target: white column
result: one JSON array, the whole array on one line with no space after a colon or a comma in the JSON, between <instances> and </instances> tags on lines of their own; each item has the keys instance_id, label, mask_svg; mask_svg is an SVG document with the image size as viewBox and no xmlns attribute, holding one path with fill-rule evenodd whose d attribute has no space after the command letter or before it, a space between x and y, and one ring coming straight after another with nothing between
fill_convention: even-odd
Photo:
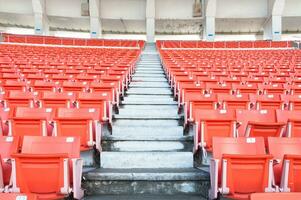
<instances>
[{"instance_id":1,"label":"white column","mask_svg":"<svg viewBox=\"0 0 301 200\"><path fill-rule=\"evenodd\" d=\"M90 34L91 38L98 38L102 37L102 29L100 17L100 0L91 0L89 1L90 19Z\"/></svg>"},{"instance_id":2,"label":"white column","mask_svg":"<svg viewBox=\"0 0 301 200\"><path fill-rule=\"evenodd\" d=\"M215 37L215 25L216 7L216 0L208 0L206 4L205 11L204 28L204 39L207 41L214 41Z\"/></svg>"},{"instance_id":3,"label":"white column","mask_svg":"<svg viewBox=\"0 0 301 200\"><path fill-rule=\"evenodd\" d=\"M151 43L155 41L155 0L146 0L146 28L147 42Z\"/></svg>"},{"instance_id":4,"label":"white column","mask_svg":"<svg viewBox=\"0 0 301 200\"><path fill-rule=\"evenodd\" d=\"M90 17L90 34L91 38L100 38L102 35L102 31L100 19L97 17Z\"/></svg>"},{"instance_id":5,"label":"white column","mask_svg":"<svg viewBox=\"0 0 301 200\"><path fill-rule=\"evenodd\" d=\"M42 35L49 35L49 23L46 12L45 5L45 0L32 0L32 5L34 14L34 18L35 22L34 24L35 34Z\"/></svg>"},{"instance_id":6,"label":"white column","mask_svg":"<svg viewBox=\"0 0 301 200\"><path fill-rule=\"evenodd\" d=\"M264 24L264 39L268 40L279 41L281 40L282 30L282 16L285 4L285 0L270 0L269 3L268 17L265 23Z\"/></svg>"}]
</instances>

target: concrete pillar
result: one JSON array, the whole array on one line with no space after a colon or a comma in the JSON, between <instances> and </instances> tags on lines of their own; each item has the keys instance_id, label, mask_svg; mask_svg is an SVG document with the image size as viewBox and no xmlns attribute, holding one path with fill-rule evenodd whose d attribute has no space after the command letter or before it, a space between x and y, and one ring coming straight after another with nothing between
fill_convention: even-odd
<instances>
[{"instance_id":1,"label":"concrete pillar","mask_svg":"<svg viewBox=\"0 0 301 200\"><path fill-rule=\"evenodd\" d=\"M279 41L281 40L282 30L282 16L285 4L285 0L269 0L268 15L268 17L265 23L263 28L264 30L264 39L267 40Z\"/></svg>"},{"instance_id":2,"label":"concrete pillar","mask_svg":"<svg viewBox=\"0 0 301 200\"><path fill-rule=\"evenodd\" d=\"M90 17L90 34L91 38L98 38L102 37L102 31L100 19L97 17Z\"/></svg>"},{"instance_id":3,"label":"concrete pillar","mask_svg":"<svg viewBox=\"0 0 301 200\"><path fill-rule=\"evenodd\" d=\"M147 0L146 3L146 28L147 42L152 43L155 41L155 0Z\"/></svg>"},{"instance_id":4,"label":"concrete pillar","mask_svg":"<svg viewBox=\"0 0 301 200\"><path fill-rule=\"evenodd\" d=\"M214 41L215 39L215 17L207 16L205 18L205 40L208 41Z\"/></svg>"},{"instance_id":5,"label":"concrete pillar","mask_svg":"<svg viewBox=\"0 0 301 200\"><path fill-rule=\"evenodd\" d=\"M102 29L100 15L100 0L90 0L89 2L90 20L90 37L93 38L98 38L102 37Z\"/></svg>"},{"instance_id":6,"label":"concrete pillar","mask_svg":"<svg viewBox=\"0 0 301 200\"><path fill-rule=\"evenodd\" d=\"M46 7L45 9L46 3L45 5L45 0L32 0L32 5L34 14L34 18L35 22L34 24L35 34L42 35L49 35L49 23L48 18L46 12Z\"/></svg>"},{"instance_id":7,"label":"concrete pillar","mask_svg":"<svg viewBox=\"0 0 301 200\"><path fill-rule=\"evenodd\" d=\"M203 35L205 40L208 41L214 41L215 39L215 25L216 7L216 0L207 0L206 4L205 5L205 9L204 26L204 33Z\"/></svg>"}]
</instances>

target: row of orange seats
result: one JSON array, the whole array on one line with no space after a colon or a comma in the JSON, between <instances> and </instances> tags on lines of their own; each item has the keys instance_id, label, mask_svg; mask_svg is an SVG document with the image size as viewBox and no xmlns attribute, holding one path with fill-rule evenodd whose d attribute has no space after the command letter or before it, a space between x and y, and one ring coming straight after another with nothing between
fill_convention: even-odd
<instances>
[{"instance_id":1,"label":"row of orange seats","mask_svg":"<svg viewBox=\"0 0 301 200\"><path fill-rule=\"evenodd\" d=\"M261 199L260 196L273 199L277 199L277 196L282 197L278 199L286 199L286 196L300 197L300 194L287 195L286 192L301 192L300 174L301 152L301 138L285 138L269 137L265 145L264 139L260 137L244 138L236 138L214 137L212 141L213 151L210 168L211 184L211 188L209 192L210 199L215 199L220 194L231 198L240 199L247 199L253 193L270 193L275 192L275 195L255 195L250 199Z\"/></svg>"},{"instance_id":2,"label":"row of orange seats","mask_svg":"<svg viewBox=\"0 0 301 200\"><path fill-rule=\"evenodd\" d=\"M17 107L13 110L9 109L1 109L2 131L0 135L21 137L26 136L67 136L80 137L81 149L83 151L96 147L96 149L100 150L101 134L103 124L110 122L103 104L96 107L70 108L61 107L56 109L50 108L39 108Z\"/></svg>"},{"instance_id":3,"label":"row of orange seats","mask_svg":"<svg viewBox=\"0 0 301 200\"><path fill-rule=\"evenodd\" d=\"M158 49L161 48L292 48L292 42L290 41L238 41L219 41L215 42L195 41L175 41L161 40L157 40L156 45Z\"/></svg>"},{"instance_id":4,"label":"row of orange seats","mask_svg":"<svg viewBox=\"0 0 301 200\"><path fill-rule=\"evenodd\" d=\"M0 198L4 198L7 199L17 197L15 196L25 197L29 200L40 199L59 199L73 195L72 198L79 199L83 198L84 194L81 188L82 173L83 161L80 157L80 138L67 136L48 137L36 136L25 136L21 138L16 136L0 136L0 155L1 159L0 166L0 191L5 193L0 194Z\"/></svg>"},{"instance_id":5,"label":"row of orange seats","mask_svg":"<svg viewBox=\"0 0 301 200\"><path fill-rule=\"evenodd\" d=\"M240 109L234 110L218 110L199 108L194 108L190 119L193 124L195 124L194 141L194 152L200 151L212 151L212 138L217 136L224 137L263 137L267 140L267 137L301 137L300 126L300 121L301 111L269 110L244 110Z\"/></svg>"},{"instance_id":6,"label":"row of orange seats","mask_svg":"<svg viewBox=\"0 0 301 200\"><path fill-rule=\"evenodd\" d=\"M2 33L3 40L4 42L17 43L43 44L62 45L66 45L87 46L92 46L125 47L136 47L143 48L145 44L145 41L141 40L129 40L97 39L87 39L59 37L49 36L27 35L18 35L12 34Z\"/></svg>"}]
</instances>

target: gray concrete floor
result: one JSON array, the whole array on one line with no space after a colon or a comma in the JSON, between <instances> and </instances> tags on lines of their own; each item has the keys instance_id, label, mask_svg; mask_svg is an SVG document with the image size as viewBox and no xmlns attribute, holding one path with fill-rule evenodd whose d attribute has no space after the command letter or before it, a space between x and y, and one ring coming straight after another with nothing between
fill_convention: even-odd
<instances>
[{"instance_id":1,"label":"gray concrete floor","mask_svg":"<svg viewBox=\"0 0 301 200\"><path fill-rule=\"evenodd\" d=\"M135 194L137 195L100 195L85 197L84 200L204 200L206 199L198 195L139 195Z\"/></svg>"}]
</instances>

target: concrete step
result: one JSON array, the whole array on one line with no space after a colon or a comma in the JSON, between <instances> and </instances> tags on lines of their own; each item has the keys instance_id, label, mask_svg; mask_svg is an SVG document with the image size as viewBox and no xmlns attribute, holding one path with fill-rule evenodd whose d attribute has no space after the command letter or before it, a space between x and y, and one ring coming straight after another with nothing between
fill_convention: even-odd
<instances>
[{"instance_id":1,"label":"concrete step","mask_svg":"<svg viewBox=\"0 0 301 200\"><path fill-rule=\"evenodd\" d=\"M130 88L138 87L149 88L169 88L170 90L170 87L168 83L160 82L133 82L130 84Z\"/></svg>"},{"instance_id":2,"label":"concrete step","mask_svg":"<svg viewBox=\"0 0 301 200\"><path fill-rule=\"evenodd\" d=\"M129 169L138 168L150 168L154 169L163 168L193 168L193 152L113 152L101 151L101 168L125 168Z\"/></svg>"},{"instance_id":3,"label":"concrete step","mask_svg":"<svg viewBox=\"0 0 301 200\"><path fill-rule=\"evenodd\" d=\"M111 142L118 141L159 141L176 141L191 142L193 141L193 137L191 136L186 136L180 135L182 136L174 135L166 135L160 134L162 135L155 134L151 135L139 134L135 134L135 132L131 133L125 133L122 135L115 136L114 134L112 135L104 135L102 140L107 141L113 141Z\"/></svg>"},{"instance_id":4,"label":"concrete step","mask_svg":"<svg viewBox=\"0 0 301 200\"><path fill-rule=\"evenodd\" d=\"M120 195L94 195L85 197L84 200L100 200L98 199L105 200L185 200L206 200L206 198L202 197L198 194L188 194L166 195L159 194L155 195L147 194L140 194L126 195L122 195L118 194Z\"/></svg>"},{"instance_id":5,"label":"concrete step","mask_svg":"<svg viewBox=\"0 0 301 200\"><path fill-rule=\"evenodd\" d=\"M179 126L178 123L179 123L177 119L172 119L156 120L138 119L135 120L131 119L117 119L119 120L114 120L113 128L116 126L120 126L129 127L127 126L136 127L141 127L141 126L145 127L149 127L151 128L155 126L157 127L159 126L163 128L166 127L174 127Z\"/></svg>"},{"instance_id":6,"label":"concrete step","mask_svg":"<svg viewBox=\"0 0 301 200\"><path fill-rule=\"evenodd\" d=\"M192 151L192 147L193 145L191 141L152 141L148 140L142 141L132 141L129 137L129 141L120 141L106 140L102 140L102 151L109 151L114 152L118 151L123 152L187 152Z\"/></svg>"},{"instance_id":7,"label":"concrete step","mask_svg":"<svg viewBox=\"0 0 301 200\"><path fill-rule=\"evenodd\" d=\"M137 67L136 65L137 69L152 68L158 68L162 69L162 67L160 63L152 64L147 64L139 63L138 65L137 63Z\"/></svg>"},{"instance_id":8,"label":"concrete step","mask_svg":"<svg viewBox=\"0 0 301 200\"><path fill-rule=\"evenodd\" d=\"M136 110L138 112L152 112L153 110L158 111L159 109L162 113L162 109L163 110L167 112L172 112L173 114L177 114L177 106L175 105L121 105L120 110L120 112L126 113L124 112L130 112L134 110ZM170 98L168 97L167 97L168 99ZM161 99L163 99L162 97Z\"/></svg>"},{"instance_id":9,"label":"concrete step","mask_svg":"<svg viewBox=\"0 0 301 200\"><path fill-rule=\"evenodd\" d=\"M130 95L124 97L124 101L122 103L123 105L130 104L151 105L177 105L177 102L173 101L173 100L172 96L160 95L155 95L157 96L151 95Z\"/></svg>"},{"instance_id":10,"label":"concrete step","mask_svg":"<svg viewBox=\"0 0 301 200\"><path fill-rule=\"evenodd\" d=\"M141 82L167 82L167 79L165 78L160 78L162 77L157 78L151 77L133 77L133 79L131 80L138 82L138 81Z\"/></svg>"},{"instance_id":11,"label":"concrete step","mask_svg":"<svg viewBox=\"0 0 301 200\"><path fill-rule=\"evenodd\" d=\"M178 114L176 105L123 105L119 111L119 115L123 115L140 116L177 116Z\"/></svg>"},{"instance_id":12,"label":"concrete step","mask_svg":"<svg viewBox=\"0 0 301 200\"><path fill-rule=\"evenodd\" d=\"M143 94L148 95L172 95L172 90L171 92L170 88L131 88L126 92L128 96L129 95L138 95L136 94L141 95Z\"/></svg>"},{"instance_id":13,"label":"concrete step","mask_svg":"<svg viewBox=\"0 0 301 200\"><path fill-rule=\"evenodd\" d=\"M114 125L117 123L114 123L112 135L115 136L122 136L127 135L129 139L136 136L139 137L139 136L144 138L156 136L157 138L171 136L175 136L179 137L183 136L183 127L181 126L164 126L163 124L163 127L159 126L155 126L151 127L147 126L132 124L127 125L129 126L118 126Z\"/></svg>"},{"instance_id":14,"label":"concrete step","mask_svg":"<svg viewBox=\"0 0 301 200\"><path fill-rule=\"evenodd\" d=\"M136 115L125 114L121 115L116 115L112 118L116 120L118 119L133 120L170 120L168 119L179 120L180 118L181 117L174 115L176 116L168 115L170 114L166 115L159 115L161 116L153 115L146 115L142 114Z\"/></svg>"},{"instance_id":15,"label":"concrete step","mask_svg":"<svg viewBox=\"0 0 301 200\"><path fill-rule=\"evenodd\" d=\"M122 169L124 168L114 169L116 168L108 169L104 168L96 169L84 175L89 180L137 180L159 180L163 181L174 180L199 180L203 179L208 176L207 172L191 167L193 168L167 168L151 169L147 168L133 169Z\"/></svg>"},{"instance_id":16,"label":"concrete step","mask_svg":"<svg viewBox=\"0 0 301 200\"><path fill-rule=\"evenodd\" d=\"M165 73L161 70L158 70L148 71L141 69L143 70L139 70L137 69L135 73L135 75L139 75L142 74L140 75L145 74L163 74Z\"/></svg>"},{"instance_id":17,"label":"concrete step","mask_svg":"<svg viewBox=\"0 0 301 200\"><path fill-rule=\"evenodd\" d=\"M139 195L154 194L161 195L159 196L170 194L176 195L175 194L184 196L190 194L197 194L199 199L201 199L202 194L205 198L208 193L209 185L209 177L208 173L192 168L185 168L179 169L168 168L164 169L97 169L91 172L84 174L85 181L83 183L83 188L87 190L87 194L102 194L135 195L134 198L126 198L129 199L141 199ZM153 198L150 200L157 199L158 198Z\"/></svg>"},{"instance_id":18,"label":"concrete step","mask_svg":"<svg viewBox=\"0 0 301 200\"><path fill-rule=\"evenodd\" d=\"M157 74L145 73L139 74L141 73L136 73L132 76L135 77L161 77L165 78L165 74Z\"/></svg>"}]
</instances>

